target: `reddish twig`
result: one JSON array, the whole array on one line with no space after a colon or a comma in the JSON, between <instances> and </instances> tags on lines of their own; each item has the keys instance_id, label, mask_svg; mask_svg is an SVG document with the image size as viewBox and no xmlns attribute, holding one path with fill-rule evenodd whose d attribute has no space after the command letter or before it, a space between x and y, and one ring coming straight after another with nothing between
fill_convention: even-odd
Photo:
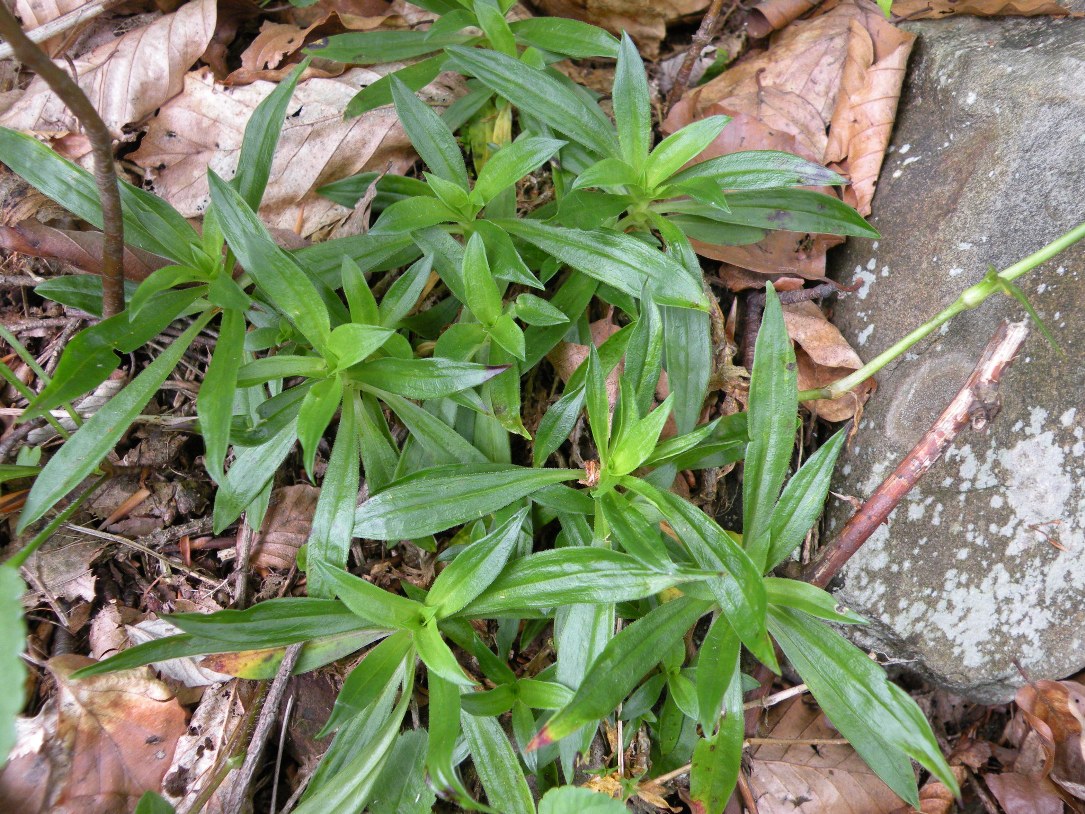
<instances>
[{"instance_id":1,"label":"reddish twig","mask_svg":"<svg viewBox=\"0 0 1085 814\"><path fill-rule=\"evenodd\" d=\"M999 410L998 387L1003 375L1013 361L1028 334L1027 322L1012 323L1004 322L988 343L974 370L963 387L940 416L894 471L876 490L846 524L839 535L826 547L804 571L803 578L811 584L824 588L883 522L922 476L934 465L962 429L969 425L976 429L984 428Z\"/></svg>"},{"instance_id":2,"label":"reddish twig","mask_svg":"<svg viewBox=\"0 0 1085 814\"><path fill-rule=\"evenodd\" d=\"M103 313L106 318L124 310L123 270L123 221L120 194L113 159L113 139L107 127L88 98L76 82L50 59L24 32L16 19L4 3L0 1L0 34L7 42L18 60L36 72L68 107L81 123L91 143L94 157L94 175L101 203L104 238L102 271L103 287Z\"/></svg>"},{"instance_id":3,"label":"reddish twig","mask_svg":"<svg viewBox=\"0 0 1085 814\"><path fill-rule=\"evenodd\" d=\"M685 92L688 87L692 70L703 50L711 41L719 27L723 25L738 5L737 0L731 0L727 11L721 19L720 15L723 5L723 0L712 0L698 29L693 36L688 50L676 76L674 84L667 97L667 110L673 107Z\"/></svg>"}]
</instances>

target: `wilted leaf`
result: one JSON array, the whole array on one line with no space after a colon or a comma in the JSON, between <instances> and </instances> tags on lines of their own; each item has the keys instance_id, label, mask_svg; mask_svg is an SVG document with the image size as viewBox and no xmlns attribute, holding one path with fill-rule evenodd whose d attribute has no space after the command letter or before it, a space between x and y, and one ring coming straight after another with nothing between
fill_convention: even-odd
<instances>
[{"instance_id":1,"label":"wilted leaf","mask_svg":"<svg viewBox=\"0 0 1085 814\"><path fill-rule=\"evenodd\" d=\"M904 805L903 801L871 770L850 745L773 745L756 745L751 751L751 767L750 786L761 814L794 814L798 812L813 814L889 814ZM840 735L828 722L819 709L800 698L772 710L765 735L776 739L789 740L839 739Z\"/></svg>"},{"instance_id":2,"label":"wilted leaf","mask_svg":"<svg viewBox=\"0 0 1085 814\"><path fill-rule=\"evenodd\" d=\"M228 681L233 676L223 673L214 671L197 663L199 658L188 656L150 664L154 669L165 678L172 679L187 687L200 687ZM125 625L124 630L127 635L129 646L135 646L182 633L180 629L164 619L147 619L135 625Z\"/></svg>"},{"instance_id":3,"label":"wilted leaf","mask_svg":"<svg viewBox=\"0 0 1085 814\"><path fill-rule=\"evenodd\" d=\"M761 38L772 32L780 29L810 11L818 5L819 0L763 0L751 9L748 19L747 26L750 36L754 38Z\"/></svg>"},{"instance_id":4,"label":"wilted leaf","mask_svg":"<svg viewBox=\"0 0 1085 814\"><path fill-rule=\"evenodd\" d=\"M54 597L59 596L72 601L79 599L92 602L95 598L95 577L91 571L91 565L107 546L103 541L68 532L62 532L55 535L27 561L24 567L37 578L42 586Z\"/></svg>"},{"instance_id":5,"label":"wilted leaf","mask_svg":"<svg viewBox=\"0 0 1085 814\"><path fill-rule=\"evenodd\" d=\"M251 563L254 567L288 569L294 564L299 549L308 539L320 490L307 484L298 484L274 490L261 528L253 539Z\"/></svg>"},{"instance_id":6,"label":"wilted leaf","mask_svg":"<svg viewBox=\"0 0 1085 814\"><path fill-rule=\"evenodd\" d=\"M1051 0L962 0L958 3L953 0L898 0L892 4L892 11L894 15L911 20L922 19L938 19L955 15L970 15L982 17L995 16L1049 16L1053 17L1074 16L1071 10Z\"/></svg>"},{"instance_id":7,"label":"wilted leaf","mask_svg":"<svg viewBox=\"0 0 1085 814\"><path fill-rule=\"evenodd\" d=\"M172 14L166 15L143 27L133 30L73 60L79 84L116 138L123 138L125 126L139 122L180 91L185 73L206 50L215 29L217 3L213 0L194 0ZM40 77L35 77L19 100L0 119L0 124L15 129L56 137L79 131L78 123L73 115Z\"/></svg>"},{"instance_id":8,"label":"wilted leaf","mask_svg":"<svg viewBox=\"0 0 1085 814\"><path fill-rule=\"evenodd\" d=\"M167 687L141 670L71 681L67 676L94 661L76 654L52 658L47 664L57 683L57 695L37 718L20 728L20 741L0 778L0 809L32 814L36 811L87 814L118 814L131 811L145 791L158 791L170 766L178 739L186 730L186 714ZM27 802L41 800L39 808Z\"/></svg>"},{"instance_id":9,"label":"wilted leaf","mask_svg":"<svg viewBox=\"0 0 1085 814\"><path fill-rule=\"evenodd\" d=\"M985 781L991 792L1007 814L1062 814L1065 810L1063 801L1053 783L1047 778L1039 779L1011 772L1000 774L992 774L985 777Z\"/></svg>"},{"instance_id":10,"label":"wilted leaf","mask_svg":"<svg viewBox=\"0 0 1085 814\"><path fill-rule=\"evenodd\" d=\"M341 111L358 90L378 78L374 72L357 67L336 78L313 78L300 82L291 100L260 212L265 224L307 236L346 217L350 210L314 193L316 188L367 169L401 171L410 163L410 148L392 110L385 107L344 122ZM273 83L261 81L238 87L219 86L208 69L187 74L182 93L163 106L148 127L147 135L131 158L148 172L152 188L188 218L201 215L209 198L206 172L209 167L222 177L229 178L235 170L245 125L255 108L274 88Z\"/></svg>"},{"instance_id":11,"label":"wilted leaf","mask_svg":"<svg viewBox=\"0 0 1085 814\"><path fill-rule=\"evenodd\" d=\"M798 384L800 391L822 387L840 379L863 366L862 360L836 327L829 322L820 308L812 301L783 305L784 319L788 335L797 346ZM853 417L872 392L874 385L872 381L868 381L839 399L804 402L804 406L827 421L843 421Z\"/></svg>"},{"instance_id":12,"label":"wilted leaf","mask_svg":"<svg viewBox=\"0 0 1085 814\"><path fill-rule=\"evenodd\" d=\"M29 218L12 226L0 226L0 248L10 251L33 256L59 260L85 272L100 274L102 267L102 233L95 231L80 231L56 229ZM124 253L124 275L126 280L137 282L142 281L154 271L170 262L138 249L126 246Z\"/></svg>"},{"instance_id":13,"label":"wilted leaf","mask_svg":"<svg viewBox=\"0 0 1085 814\"><path fill-rule=\"evenodd\" d=\"M1023 687L1017 693L1016 700L1027 724L1038 739L1045 758L1040 772L1077 798L1085 800L1085 708L1085 686L1075 681L1059 681L1039 680ZM1019 771L1027 771L1020 757L1015 768Z\"/></svg>"}]
</instances>

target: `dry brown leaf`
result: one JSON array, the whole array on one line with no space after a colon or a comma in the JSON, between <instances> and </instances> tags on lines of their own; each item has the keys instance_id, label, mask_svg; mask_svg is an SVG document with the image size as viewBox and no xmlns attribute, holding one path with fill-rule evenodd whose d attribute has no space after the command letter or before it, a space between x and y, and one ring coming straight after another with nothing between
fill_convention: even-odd
<instances>
[{"instance_id":1,"label":"dry brown leaf","mask_svg":"<svg viewBox=\"0 0 1085 814\"><path fill-rule=\"evenodd\" d=\"M849 745L773 745L757 745L751 752L750 786L760 814L889 814L904 804L867 765ZM840 737L817 707L797 698L770 711L768 736L781 739L836 739Z\"/></svg>"},{"instance_id":2,"label":"dry brown leaf","mask_svg":"<svg viewBox=\"0 0 1085 814\"><path fill-rule=\"evenodd\" d=\"M1054 785L1046 778L1039 779L1012 772L986 775L984 779L991 792L1007 814L1064 814L1064 804Z\"/></svg>"},{"instance_id":3,"label":"dry brown leaf","mask_svg":"<svg viewBox=\"0 0 1085 814\"><path fill-rule=\"evenodd\" d=\"M821 0L762 0L750 11L747 22L747 28L752 38L763 38L772 32L780 29L815 8Z\"/></svg>"},{"instance_id":4,"label":"dry brown leaf","mask_svg":"<svg viewBox=\"0 0 1085 814\"><path fill-rule=\"evenodd\" d=\"M1085 800L1085 685L1072 681L1058 681L1041 680L1022 687L1017 694L1016 701L1025 721L1032 730L1022 743L1021 753L1014 767L1017 772L1027 773L1048 778L1073 796ZM1039 746L1042 756L1042 762L1036 755L1035 745Z\"/></svg>"},{"instance_id":5,"label":"dry brown leaf","mask_svg":"<svg viewBox=\"0 0 1085 814\"><path fill-rule=\"evenodd\" d=\"M784 319L789 336L796 345L796 357L798 365L798 384L800 391L826 386L862 367L862 360L836 327L828 321L821 309L812 301L783 305ZM804 402L804 406L826 421L844 421L853 417L872 392L874 383L868 381L837 400L821 400Z\"/></svg>"},{"instance_id":6,"label":"dry brown leaf","mask_svg":"<svg viewBox=\"0 0 1085 814\"><path fill-rule=\"evenodd\" d=\"M708 7L708 0L669 0L661 3L650 0L536 0L531 4L545 15L577 19L600 26L619 36L624 30L635 40L641 52L646 58L654 59L658 56L660 43L666 35L668 25L679 21L696 18Z\"/></svg>"},{"instance_id":7,"label":"dry brown leaf","mask_svg":"<svg viewBox=\"0 0 1085 814\"><path fill-rule=\"evenodd\" d=\"M14 9L24 28L28 31L39 27L83 6L85 0L15 0ZM52 37L39 44L50 56L55 56L58 48L66 38L63 34Z\"/></svg>"},{"instance_id":8,"label":"dry brown leaf","mask_svg":"<svg viewBox=\"0 0 1085 814\"><path fill-rule=\"evenodd\" d=\"M160 791L163 776L171 764L178 738L186 731L186 714L170 691L145 669L104 675L72 682L69 677L75 670L96 662L83 656L69 655L54 657L47 664L58 686L56 696L36 718L21 723L18 742L0 777L0 810L32 813L49 811L53 814L127 814L146 791Z\"/></svg>"},{"instance_id":9,"label":"dry brown leaf","mask_svg":"<svg viewBox=\"0 0 1085 814\"><path fill-rule=\"evenodd\" d=\"M337 78L314 78L300 83L292 98L260 213L268 225L308 236L345 218L350 211L315 194L316 187L367 169L384 170L391 161L394 172L404 170L411 162L408 142L391 108L378 109L344 122L341 111L358 90L378 77L374 72L357 67ZM161 108L149 125L147 135L131 159L145 169L153 190L187 217L199 216L208 204L207 168L228 179L235 172L245 125L256 107L275 87L267 81L239 87L222 87L206 69L185 76L183 92Z\"/></svg>"},{"instance_id":10,"label":"dry brown leaf","mask_svg":"<svg viewBox=\"0 0 1085 814\"><path fill-rule=\"evenodd\" d=\"M101 273L102 255L102 237L100 232L85 232L57 229L32 220L25 220L13 226L0 226L0 248L27 255L58 260L84 272L97 274ZM124 274L126 279L135 282L142 281L154 271L169 263L165 260L142 250L125 247L124 260Z\"/></svg>"},{"instance_id":11,"label":"dry brown leaf","mask_svg":"<svg viewBox=\"0 0 1085 814\"><path fill-rule=\"evenodd\" d=\"M320 489L306 484L298 484L276 489L272 494L270 503L261 528L253 540L251 562L254 567L289 569L295 562L298 550L308 539Z\"/></svg>"},{"instance_id":12,"label":"dry brown leaf","mask_svg":"<svg viewBox=\"0 0 1085 814\"><path fill-rule=\"evenodd\" d=\"M125 126L139 122L180 91L185 73L207 48L215 29L216 0L193 0L173 14L163 16L146 26L131 31L73 60L79 84L116 138L123 138ZM78 130L77 120L40 77L35 77L19 101L0 118L0 125L49 137L58 137ZM66 62L59 65L67 70Z\"/></svg>"},{"instance_id":13,"label":"dry brown leaf","mask_svg":"<svg viewBox=\"0 0 1085 814\"><path fill-rule=\"evenodd\" d=\"M924 785L919 791L920 807L921 814L953 814L956 810L956 802L953 792L940 781L932 777ZM955 765L950 767L959 785L963 784L966 777L966 769L962 766ZM909 805L905 805L897 810L892 814L914 814L916 810Z\"/></svg>"},{"instance_id":14,"label":"dry brown leaf","mask_svg":"<svg viewBox=\"0 0 1085 814\"><path fill-rule=\"evenodd\" d=\"M91 570L91 565L103 552L108 544L103 541L63 531L56 534L40 549L28 559L24 567L34 578L30 584L42 586L49 597L59 597L72 601L79 599L92 602L95 598L95 577Z\"/></svg>"},{"instance_id":15,"label":"dry brown leaf","mask_svg":"<svg viewBox=\"0 0 1085 814\"><path fill-rule=\"evenodd\" d=\"M1079 16L1052 0L894 0L892 7L893 15L910 20L925 19L937 19L957 15L970 15L982 17L995 16Z\"/></svg>"}]
</instances>

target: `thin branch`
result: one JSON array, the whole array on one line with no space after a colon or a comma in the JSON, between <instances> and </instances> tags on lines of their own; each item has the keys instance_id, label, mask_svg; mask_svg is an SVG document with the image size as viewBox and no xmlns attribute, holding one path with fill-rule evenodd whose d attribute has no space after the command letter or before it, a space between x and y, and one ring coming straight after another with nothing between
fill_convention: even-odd
<instances>
[{"instance_id":1,"label":"thin branch","mask_svg":"<svg viewBox=\"0 0 1085 814\"><path fill-rule=\"evenodd\" d=\"M102 269L103 291L103 313L106 318L124 310L123 270L123 221L120 195L113 158L113 139L107 127L82 89L66 72L59 67L28 37L4 2L0 2L0 34L7 42L19 61L36 72L49 86L79 120L91 143L94 159L94 176L101 203L104 239Z\"/></svg>"},{"instance_id":2,"label":"thin branch","mask_svg":"<svg viewBox=\"0 0 1085 814\"><path fill-rule=\"evenodd\" d=\"M111 7L119 4L123 0L91 0L91 1L27 32L28 39L35 44L39 44L48 40L98 16ZM0 60L9 58L15 55L13 48L7 44L0 44Z\"/></svg>"},{"instance_id":3,"label":"thin branch","mask_svg":"<svg viewBox=\"0 0 1085 814\"><path fill-rule=\"evenodd\" d=\"M698 29L693 36L688 50L676 76L675 81L667 97L667 110L673 107L685 92L688 87L693 68L705 47L711 42L719 27L723 25L737 6L737 0L730 0L728 11L720 18L724 0L712 0Z\"/></svg>"},{"instance_id":4,"label":"thin branch","mask_svg":"<svg viewBox=\"0 0 1085 814\"><path fill-rule=\"evenodd\" d=\"M1013 361L1028 335L1028 324L1003 322L989 342L967 382L932 426L901 462L852 517L831 544L824 548L804 571L803 579L823 589L883 522L922 476L934 465L962 429L969 425L976 429L983 429L994 417L999 410L998 387L1003 375Z\"/></svg>"}]
</instances>

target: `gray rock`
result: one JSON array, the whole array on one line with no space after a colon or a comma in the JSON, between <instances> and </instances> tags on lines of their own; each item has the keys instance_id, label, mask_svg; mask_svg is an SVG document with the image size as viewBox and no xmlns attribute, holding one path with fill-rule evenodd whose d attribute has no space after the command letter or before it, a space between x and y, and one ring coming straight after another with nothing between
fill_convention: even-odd
<instances>
[{"instance_id":1,"label":"gray rock","mask_svg":"<svg viewBox=\"0 0 1085 814\"><path fill-rule=\"evenodd\" d=\"M893 659L909 659L936 681L979 702L1005 702L1022 682L1015 660L1034 678L1060 678L1085 667L1085 372L1082 349L1085 345L1085 246L1079 245L1019 282L1068 355L1061 358L1035 330L1002 386L1002 412L984 435L966 431L847 567L840 597L876 621L870 642ZM962 18L907 26L920 35L898 121L873 207L881 241L855 241L834 261L839 279L863 284L836 307L836 320L863 358L868 360L954 300L962 289L981 279L988 262L1002 269L1085 220L1085 20ZM1018 304L1002 296L959 318L879 376L880 388L867 407L856 442L843 461L834 490L865 499L922 435L964 381L1000 320L1024 317ZM841 501L830 508L830 529L839 529L852 510Z\"/></svg>"}]
</instances>

